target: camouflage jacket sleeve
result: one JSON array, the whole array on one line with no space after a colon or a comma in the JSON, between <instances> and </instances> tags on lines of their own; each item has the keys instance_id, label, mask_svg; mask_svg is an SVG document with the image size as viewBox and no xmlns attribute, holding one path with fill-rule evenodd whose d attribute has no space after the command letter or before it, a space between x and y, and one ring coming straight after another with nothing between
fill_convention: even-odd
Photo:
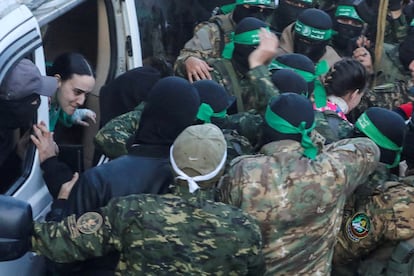
<instances>
[{"instance_id":1,"label":"camouflage jacket sleeve","mask_svg":"<svg viewBox=\"0 0 414 276\"><path fill-rule=\"evenodd\" d=\"M393 44L397 44L402 42L406 36L409 25L406 20L404 13L402 13L400 17L394 19L390 18L386 23L386 28L385 33L384 42Z\"/></svg>"},{"instance_id":2,"label":"camouflage jacket sleeve","mask_svg":"<svg viewBox=\"0 0 414 276\"><path fill-rule=\"evenodd\" d=\"M255 103L254 105L259 114L264 115L267 105L271 97L276 96L280 94L278 89L274 85L270 78L270 73L266 65L262 65L254 68L248 71L247 75L250 81L252 87L253 89L249 92L253 94L246 97L249 99L254 99Z\"/></svg>"},{"instance_id":3,"label":"camouflage jacket sleeve","mask_svg":"<svg viewBox=\"0 0 414 276\"><path fill-rule=\"evenodd\" d=\"M414 237L414 186L395 182L385 191L381 191L377 189L364 204L352 206L345 208L344 217L340 231L338 235L338 242L335 247L334 260L334 264L345 264L364 257L383 245L409 239ZM363 227L361 227L361 218L365 219Z\"/></svg>"},{"instance_id":4,"label":"camouflage jacket sleeve","mask_svg":"<svg viewBox=\"0 0 414 276\"><path fill-rule=\"evenodd\" d=\"M101 149L105 155L113 159L123 155L127 154L127 150L126 146L127 142L135 133L138 128L141 115L143 109L137 109L121 115L115 118L110 121L103 127L98 131L94 139L95 145Z\"/></svg>"},{"instance_id":5,"label":"camouflage jacket sleeve","mask_svg":"<svg viewBox=\"0 0 414 276\"><path fill-rule=\"evenodd\" d=\"M109 213L111 207L105 208L98 212L88 212L80 216L72 215L59 222L42 222L44 223L35 222L34 227L34 233L32 237L32 250L39 254L43 255L54 261L63 263L72 262L78 260L84 260L89 258L102 256L112 251L116 250L116 244L119 244L119 237L113 228L108 217Z\"/></svg>"},{"instance_id":6,"label":"camouflage jacket sleeve","mask_svg":"<svg viewBox=\"0 0 414 276\"><path fill-rule=\"evenodd\" d=\"M325 159L325 157L334 159L337 163L333 169L334 173L338 173L343 174L345 183L344 190L345 195L348 196L361 184L365 182L370 174L374 171L379 161L380 151L377 145L371 140L367 138L354 138L352 139L344 139L328 145L317 158ZM341 172L337 171L341 167ZM324 165L322 161L320 165Z\"/></svg>"},{"instance_id":7,"label":"camouflage jacket sleeve","mask_svg":"<svg viewBox=\"0 0 414 276\"><path fill-rule=\"evenodd\" d=\"M175 74L179 76L186 77L185 65L184 64L185 60L190 56L199 58L205 60L209 58L217 58L221 56L220 48L222 48L220 45L221 41L219 40L221 39L219 26L213 22L206 21L199 24L195 29L194 35L184 46L176 60L174 67Z\"/></svg>"}]
</instances>

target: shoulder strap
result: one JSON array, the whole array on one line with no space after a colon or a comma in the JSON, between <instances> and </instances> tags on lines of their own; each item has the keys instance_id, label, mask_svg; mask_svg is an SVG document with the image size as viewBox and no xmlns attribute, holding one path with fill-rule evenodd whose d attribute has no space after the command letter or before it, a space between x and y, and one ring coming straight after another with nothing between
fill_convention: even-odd
<instances>
[{"instance_id":1,"label":"shoulder strap","mask_svg":"<svg viewBox=\"0 0 414 276\"><path fill-rule=\"evenodd\" d=\"M227 15L219 15L211 18L209 21L214 23L217 25L220 32L220 52L222 52L226 43L229 42L230 37L230 33L234 30L234 27Z\"/></svg>"},{"instance_id":2,"label":"shoulder strap","mask_svg":"<svg viewBox=\"0 0 414 276\"><path fill-rule=\"evenodd\" d=\"M242 97L241 92L241 87L238 80L237 75L232 64L231 65L231 61L223 59L223 64L225 68L229 75L230 79L232 83L233 92L236 97L237 111L240 112L244 112L244 106Z\"/></svg>"},{"instance_id":3,"label":"shoulder strap","mask_svg":"<svg viewBox=\"0 0 414 276\"><path fill-rule=\"evenodd\" d=\"M411 240L402 241L398 244L394 250L390 259L387 265L387 275L393 275L408 276L413 275L414 271L414 238L410 239Z\"/></svg>"}]
</instances>

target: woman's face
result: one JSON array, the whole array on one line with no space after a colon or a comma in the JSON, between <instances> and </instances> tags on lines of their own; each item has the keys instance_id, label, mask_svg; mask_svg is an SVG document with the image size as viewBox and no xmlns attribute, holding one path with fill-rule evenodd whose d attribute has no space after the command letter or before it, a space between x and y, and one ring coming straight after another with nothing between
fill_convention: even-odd
<instances>
[{"instance_id":1,"label":"woman's face","mask_svg":"<svg viewBox=\"0 0 414 276\"><path fill-rule=\"evenodd\" d=\"M63 109L63 111L69 115L72 115L78 107L84 104L85 100L86 94L92 91L94 87L95 83L95 79L93 76L73 74L72 78L65 81L61 81L60 76L57 76L58 80L59 86L57 93L57 98L59 106Z\"/></svg>"}]
</instances>

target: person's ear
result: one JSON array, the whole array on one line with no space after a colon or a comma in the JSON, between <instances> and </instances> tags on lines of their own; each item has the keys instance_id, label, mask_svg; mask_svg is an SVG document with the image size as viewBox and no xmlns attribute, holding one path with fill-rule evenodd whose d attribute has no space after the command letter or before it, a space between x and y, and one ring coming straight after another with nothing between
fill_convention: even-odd
<instances>
[{"instance_id":1,"label":"person's ear","mask_svg":"<svg viewBox=\"0 0 414 276\"><path fill-rule=\"evenodd\" d=\"M59 89L60 88L62 80L60 74L56 74L53 76L57 79L58 85Z\"/></svg>"}]
</instances>

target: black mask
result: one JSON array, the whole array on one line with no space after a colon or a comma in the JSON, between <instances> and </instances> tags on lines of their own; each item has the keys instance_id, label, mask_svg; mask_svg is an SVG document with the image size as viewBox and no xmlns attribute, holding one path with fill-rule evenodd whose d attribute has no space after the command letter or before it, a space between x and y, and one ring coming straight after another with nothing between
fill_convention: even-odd
<instances>
[{"instance_id":1,"label":"black mask","mask_svg":"<svg viewBox=\"0 0 414 276\"><path fill-rule=\"evenodd\" d=\"M0 100L0 128L4 128L13 129L24 127L30 127L36 117L36 113L38 108L40 104L40 96L36 94L33 94L18 100Z\"/></svg>"},{"instance_id":2,"label":"black mask","mask_svg":"<svg viewBox=\"0 0 414 276\"><path fill-rule=\"evenodd\" d=\"M245 75L249 69L249 65L248 58L249 56L254 50L257 46L251 45L247 45L235 44L235 45L232 58L233 64L239 72Z\"/></svg>"},{"instance_id":3,"label":"black mask","mask_svg":"<svg viewBox=\"0 0 414 276\"><path fill-rule=\"evenodd\" d=\"M315 63L317 63L321 57L325 54L326 50L326 46L328 45L328 41L327 40L317 41L307 39L307 38L297 34L295 34L294 43L294 52L297 53L305 55Z\"/></svg>"},{"instance_id":4,"label":"black mask","mask_svg":"<svg viewBox=\"0 0 414 276\"><path fill-rule=\"evenodd\" d=\"M257 6L249 6L249 8L244 7L244 5L237 5L233 12L233 16L232 17L235 22L238 23L243 19L247 17L254 17L261 20L266 22L267 20L272 14L274 10L270 8L264 8L264 9Z\"/></svg>"},{"instance_id":5,"label":"black mask","mask_svg":"<svg viewBox=\"0 0 414 276\"><path fill-rule=\"evenodd\" d=\"M277 14L275 17L276 26L277 28L280 32L290 24L296 21L299 14L304 10L311 7L312 6L306 7L299 7L288 4L286 1L280 1L279 5L277 9Z\"/></svg>"},{"instance_id":6,"label":"black mask","mask_svg":"<svg viewBox=\"0 0 414 276\"><path fill-rule=\"evenodd\" d=\"M362 29L362 27L358 27L347 24L344 24L337 22L335 24L335 30L338 32L332 38L334 46L339 49L345 51L345 50L349 50L349 48L353 48L352 45L354 43L361 33ZM349 57L349 53L347 53L348 55Z\"/></svg>"}]
</instances>

